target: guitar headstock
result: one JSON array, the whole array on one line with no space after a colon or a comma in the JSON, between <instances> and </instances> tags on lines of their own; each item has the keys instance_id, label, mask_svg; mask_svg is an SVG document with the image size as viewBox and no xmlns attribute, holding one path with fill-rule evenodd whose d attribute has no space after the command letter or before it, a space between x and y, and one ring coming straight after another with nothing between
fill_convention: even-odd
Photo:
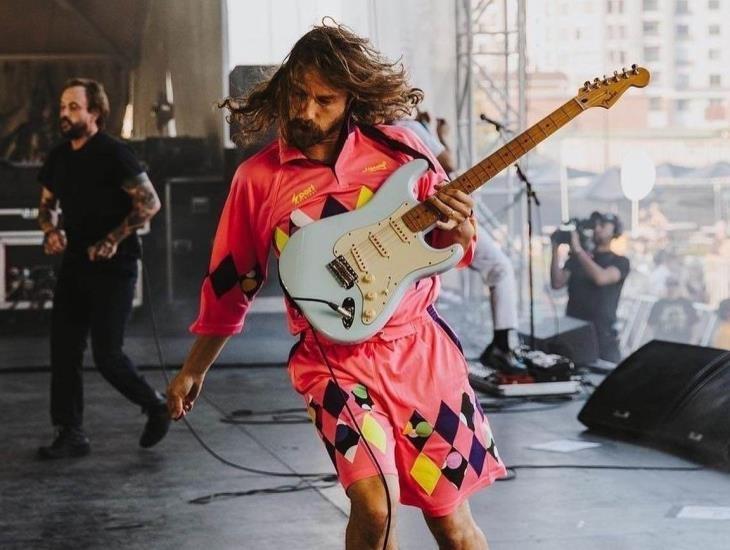
<instances>
[{"instance_id":1,"label":"guitar headstock","mask_svg":"<svg viewBox=\"0 0 730 550\"><path fill-rule=\"evenodd\" d=\"M616 102L625 91L631 87L643 88L649 83L650 78L650 74L648 70L635 64L628 70L622 67L622 72L614 71L613 76L607 77L604 74L603 79L595 78L592 82L586 81L583 87L579 89L576 99L583 109L594 107L602 107L608 109Z\"/></svg>"}]
</instances>

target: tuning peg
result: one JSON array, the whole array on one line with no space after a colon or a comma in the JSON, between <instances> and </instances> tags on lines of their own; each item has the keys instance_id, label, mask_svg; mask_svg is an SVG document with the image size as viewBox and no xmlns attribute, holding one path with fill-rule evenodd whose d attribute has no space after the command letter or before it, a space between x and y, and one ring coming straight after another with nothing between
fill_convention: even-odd
<instances>
[{"instance_id":1,"label":"tuning peg","mask_svg":"<svg viewBox=\"0 0 730 550\"><path fill-rule=\"evenodd\" d=\"M640 74L639 73L638 66L637 64L632 64L631 69L632 67L632 73L636 75Z\"/></svg>"},{"instance_id":2,"label":"tuning peg","mask_svg":"<svg viewBox=\"0 0 730 550\"><path fill-rule=\"evenodd\" d=\"M602 84L604 85L608 85L608 80L605 74L603 76Z\"/></svg>"},{"instance_id":3,"label":"tuning peg","mask_svg":"<svg viewBox=\"0 0 730 550\"><path fill-rule=\"evenodd\" d=\"M590 80L589 82L588 80L584 82L584 85L583 90L587 92L588 91L590 90L591 86Z\"/></svg>"},{"instance_id":4,"label":"tuning peg","mask_svg":"<svg viewBox=\"0 0 730 550\"><path fill-rule=\"evenodd\" d=\"M593 82L593 88L596 89L600 87L600 79L596 77Z\"/></svg>"},{"instance_id":5,"label":"tuning peg","mask_svg":"<svg viewBox=\"0 0 730 550\"><path fill-rule=\"evenodd\" d=\"M618 82L619 80L618 73L619 75L618 71L615 70L614 72L613 79L614 82Z\"/></svg>"},{"instance_id":6,"label":"tuning peg","mask_svg":"<svg viewBox=\"0 0 730 550\"><path fill-rule=\"evenodd\" d=\"M628 78L627 71L625 67L622 67L622 76L624 79Z\"/></svg>"}]
</instances>

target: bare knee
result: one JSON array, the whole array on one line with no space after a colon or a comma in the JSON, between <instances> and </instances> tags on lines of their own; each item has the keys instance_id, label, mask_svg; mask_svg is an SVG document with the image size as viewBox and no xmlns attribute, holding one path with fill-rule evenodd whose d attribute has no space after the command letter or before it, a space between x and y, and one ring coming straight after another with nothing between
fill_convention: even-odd
<instances>
[{"instance_id":1,"label":"bare knee","mask_svg":"<svg viewBox=\"0 0 730 550\"><path fill-rule=\"evenodd\" d=\"M484 534L474 521L467 506L462 505L459 509L447 516L436 518L426 518L427 524L435 539L440 550L486 550L488 546Z\"/></svg>"},{"instance_id":2,"label":"bare knee","mask_svg":"<svg viewBox=\"0 0 730 550\"><path fill-rule=\"evenodd\" d=\"M389 479L390 507L380 477L375 477L357 482L350 487L347 492L351 502L350 520L347 529L348 548L355 548L368 547L377 548L381 546L387 532L391 541L387 548L395 548L392 534L395 523L396 504L398 500L398 490L397 483Z\"/></svg>"}]
</instances>

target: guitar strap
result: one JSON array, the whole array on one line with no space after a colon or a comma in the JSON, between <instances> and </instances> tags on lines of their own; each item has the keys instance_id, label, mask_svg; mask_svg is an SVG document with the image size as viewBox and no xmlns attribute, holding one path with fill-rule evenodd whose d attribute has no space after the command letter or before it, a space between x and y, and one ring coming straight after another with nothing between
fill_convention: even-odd
<instances>
[{"instance_id":1,"label":"guitar strap","mask_svg":"<svg viewBox=\"0 0 730 550\"><path fill-rule=\"evenodd\" d=\"M381 130L375 126L363 125L358 125L358 126L363 134L372 139L393 149L403 153L411 157L425 160L433 172L437 172L436 168L428 156L404 143L393 138L387 135Z\"/></svg>"}]
</instances>

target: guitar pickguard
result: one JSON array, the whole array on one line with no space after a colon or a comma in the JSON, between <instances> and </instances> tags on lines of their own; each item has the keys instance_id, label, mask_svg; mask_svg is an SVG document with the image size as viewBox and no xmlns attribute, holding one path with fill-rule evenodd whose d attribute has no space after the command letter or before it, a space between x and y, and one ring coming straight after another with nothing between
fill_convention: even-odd
<instances>
[{"instance_id":1,"label":"guitar pickguard","mask_svg":"<svg viewBox=\"0 0 730 550\"><path fill-rule=\"evenodd\" d=\"M412 205L404 203L388 217L376 223L350 231L335 242L334 251L335 256L343 256L358 276L355 285L359 290L361 301L361 322L367 326L377 320L388 304L397 288L413 273L427 267L436 265L454 256L451 249L436 250L424 247L420 235L409 230L400 218Z\"/></svg>"}]
</instances>

